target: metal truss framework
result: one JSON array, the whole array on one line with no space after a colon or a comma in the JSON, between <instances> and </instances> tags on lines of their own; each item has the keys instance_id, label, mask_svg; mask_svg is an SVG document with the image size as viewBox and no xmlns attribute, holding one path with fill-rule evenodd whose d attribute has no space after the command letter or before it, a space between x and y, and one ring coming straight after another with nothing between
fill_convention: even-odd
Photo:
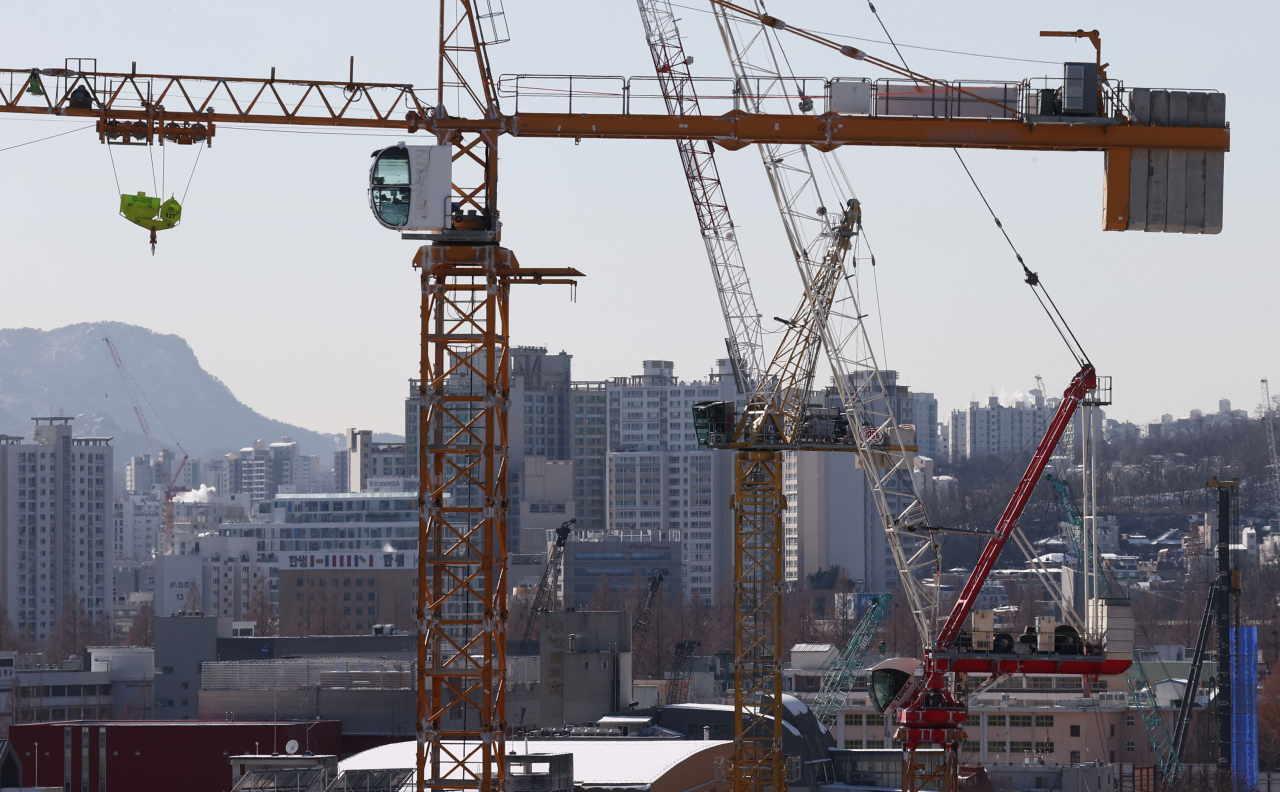
<instances>
[{"instance_id":1,"label":"metal truss framework","mask_svg":"<svg viewBox=\"0 0 1280 792\"><path fill-rule=\"evenodd\" d=\"M821 689L811 708L816 718L830 729L835 729L836 719L843 707L871 643L872 638L886 617L891 606L891 594L879 594L874 597L846 645L832 663L828 672L823 678Z\"/></svg>"},{"instance_id":2,"label":"metal truss framework","mask_svg":"<svg viewBox=\"0 0 1280 792\"><path fill-rule=\"evenodd\" d=\"M742 258L711 142L681 139L677 143L726 324L728 352L743 394L750 394L759 382L764 368L764 353L759 314ZM670 115L674 117L698 116L702 114L693 80L670 0L637 0L658 79Z\"/></svg>"},{"instance_id":3,"label":"metal truss framework","mask_svg":"<svg viewBox=\"0 0 1280 792\"><path fill-rule=\"evenodd\" d=\"M778 451L745 451L735 452L735 509L735 692L733 792L780 792L787 786L783 770L781 693L782 605L785 498L783 494L783 453Z\"/></svg>"},{"instance_id":4,"label":"metal truss framework","mask_svg":"<svg viewBox=\"0 0 1280 792\"><path fill-rule=\"evenodd\" d=\"M848 239L843 239L832 221L833 208L823 196L823 180L835 189L838 206L855 200L842 166L831 152L777 143L762 143L758 146L805 288L805 302L826 312L815 324L832 371L834 384L851 427L858 427L859 441L853 448L868 480L899 573L901 585L922 640L928 645L937 607L936 591L922 585L922 576L937 567L938 545L912 535L916 529L929 523L909 468L910 458L903 450L916 447L915 438L900 429L865 326L867 315L859 305L856 260L846 268ZM801 118L812 109L812 98L792 92L779 62L780 42L759 23L730 13L719 5L713 10L738 83L738 92L748 112L760 112L768 100L784 96Z\"/></svg>"},{"instance_id":5,"label":"metal truss framework","mask_svg":"<svg viewBox=\"0 0 1280 792\"><path fill-rule=\"evenodd\" d=\"M949 742L941 756L934 754L926 755L913 752L904 752L902 783L903 792L958 792L959 756L958 745L964 734L961 729L959 736Z\"/></svg>"},{"instance_id":6,"label":"metal truss framework","mask_svg":"<svg viewBox=\"0 0 1280 792\"><path fill-rule=\"evenodd\" d=\"M509 287L520 279L515 255L501 246L497 206L497 134L488 130L437 132L439 144L452 144L454 152L452 226L459 230L421 249L415 262L422 270L421 411L416 780L418 791L472 789L482 792L505 789L506 577L509 356ZM485 118L498 114L481 22L498 20L486 3L487 16L474 10L471 0L461 0L452 19L447 16L448 3L440 3L437 102L434 114L443 116L446 98L455 98ZM446 729L446 719L461 724Z\"/></svg>"},{"instance_id":7,"label":"metal truss framework","mask_svg":"<svg viewBox=\"0 0 1280 792\"><path fill-rule=\"evenodd\" d=\"M419 554L418 733L418 789L501 789L505 772L503 753L505 725L506 503L509 278L498 271L510 268L510 252L498 247L434 246L422 248L422 388L420 469L422 481ZM447 729L444 722L461 716L461 726Z\"/></svg>"},{"instance_id":8,"label":"metal truss framework","mask_svg":"<svg viewBox=\"0 0 1280 792\"><path fill-rule=\"evenodd\" d=\"M414 264L422 268L421 473L418 609L418 789L501 790L505 784L505 656L507 609L506 561L510 286L522 283L563 284L579 273L571 269L523 269L508 249L493 245L435 244L421 248Z\"/></svg>"}]
</instances>

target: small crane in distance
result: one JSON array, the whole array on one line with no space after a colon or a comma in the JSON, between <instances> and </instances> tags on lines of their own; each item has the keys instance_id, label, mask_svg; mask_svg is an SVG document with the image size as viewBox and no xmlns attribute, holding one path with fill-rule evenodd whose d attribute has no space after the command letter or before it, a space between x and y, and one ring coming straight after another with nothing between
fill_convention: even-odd
<instances>
[{"instance_id":1,"label":"small crane in distance","mask_svg":"<svg viewBox=\"0 0 1280 792\"><path fill-rule=\"evenodd\" d=\"M666 698L666 705L687 703L694 653L701 646L701 641L696 639L691 639L678 642L675 647L672 666L671 679Z\"/></svg>"},{"instance_id":2,"label":"small crane in distance","mask_svg":"<svg viewBox=\"0 0 1280 792\"><path fill-rule=\"evenodd\" d=\"M570 534L570 529L576 522L576 518L571 518L556 529L556 540L548 556L548 560L537 585L534 598L526 615L522 635L523 641L531 641L538 637L540 613L549 611L554 605L555 596L565 545Z\"/></svg>"},{"instance_id":3,"label":"small crane in distance","mask_svg":"<svg viewBox=\"0 0 1280 792\"><path fill-rule=\"evenodd\" d=\"M1269 453L1269 459L1273 477L1273 498L1272 505L1277 511L1277 516L1280 516L1280 458L1278 458L1275 438L1274 411L1269 392L1269 384L1267 378L1262 378L1261 383L1263 402L1263 413L1262 420L1264 424Z\"/></svg>"},{"instance_id":4,"label":"small crane in distance","mask_svg":"<svg viewBox=\"0 0 1280 792\"><path fill-rule=\"evenodd\" d=\"M816 717L829 728L834 727L837 715L841 709L858 673L861 669L873 636L888 615L891 604L891 594L877 594L871 601L845 647L836 658L827 674L823 678L822 687L812 707Z\"/></svg>"},{"instance_id":5,"label":"small crane in distance","mask_svg":"<svg viewBox=\"0 0 1280 792\"><path fill-rule=\"evenodd\" d=\"M164 509L162 527L162 554L172 554L174 541L174 515L173 498L176 493L189 491L189 488L177 486L177 482L188 460L188 455L175 438L174 443L183 454L182 460L170 476L161 466L161 472L164 479ZM132 378L124 364L114 343L108 337L104 339L120 377L142 431L153 453L157 452L158 444L153 436L132 384Z\"/></svg>"},{"instance_id":6,"label":"small crane in distance","mask_svg":"<svg viewBox=\"0 0 1280 792\"><path fill-rule=\"evenodd\" d=\"M670 574L668 569L661 568L654 571L651 575L636 611L632 627L632 654L633 658L638 656L647 640L648 635L652 626L652 612L656 597L665 578Z\"/></svg>"}]
</instances>

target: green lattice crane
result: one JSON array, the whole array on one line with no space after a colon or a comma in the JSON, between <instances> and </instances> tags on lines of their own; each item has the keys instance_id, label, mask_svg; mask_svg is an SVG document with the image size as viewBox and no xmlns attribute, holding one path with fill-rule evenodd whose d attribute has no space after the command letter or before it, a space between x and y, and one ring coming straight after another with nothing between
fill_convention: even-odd
<instances>
[{"instance_id":1,"label":"green lattice crane","mask_svg":"<svg viewBox=\"0 0 1280 792\"><path fill-rule=\"evenodd\" d=\"M1136 677L1131 673L1126 678L1131 696L1137 708L1150 742L1156 763L1165 779L1175 778L1180 770L1180 762L1173 738L1167 723L1161 714L1155 689L1147 676L1140 660L1140 653L1135 649L1132 670L1136 672Z\"/></svg>"},{"instance_id":2,"label":"green lattice crane","mask_svg":"<svg viewBox=\"0 0 1280 792\"><path fill-rule=\"evenodd\" d=\"M1053 487L1059 507L1070 526L1065 535L1071 550L1079 560L1083 570L1085 561L1083 557L1083 520L1071 494L1068 482L1061 478L1052 474L1046 474L1046 478ZM1109 598L1116 595L1109 576L1103 568L1101 576L1104 597Z\"/></svg>"},{"instance_id":3,"label":"green lattice crane","mask_svg":"<svg viewBox=\"0 0 1280 792\"><path fill-rule=\"evenodd\" d=\"M861 668L872 638L889 612L892 597L886 593L874 597L847 644L834 661L829 672L825 675L821 689L814 703L813 710L817 718L829 728L834 727L837 715L844 703L845 698Z\"/></svg>"}]
</instances>

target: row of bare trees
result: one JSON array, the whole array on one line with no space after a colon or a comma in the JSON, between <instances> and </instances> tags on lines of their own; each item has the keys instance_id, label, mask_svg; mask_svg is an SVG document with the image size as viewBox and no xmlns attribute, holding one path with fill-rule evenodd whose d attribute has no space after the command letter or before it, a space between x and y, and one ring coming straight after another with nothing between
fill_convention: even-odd
<instances>
[{"instance_id":1,"label":"row of bare trees","mask_svg":"<svg viewBox=\"0 0 1280 792\"><path fill-rule=\"evenodd\" d=\"M0 651L16 651L20 653L43 653L54 662L59 662L73 655L80 655L88 646L153 646L154 610L150 604L142 604L129 630L124 636L113 637L110 620L105 617L90 618L80 599L72 596L67 598L47 640L42 642L20 632L16 629L5 608L0 605Z\"/></svg>"},{"instance_id":2,"label":"row of bare trees","mask_svg":"<svg viewBox=\"0 0 1280 792\"><path fill-rule=\"evenodd\" d=\"M700 596L687 597L677 582L667 582L654 602L649 635L643 646L633 647L632 666L635 679L660 678L672 668L676 645L694 638L702 642L696 654L703 656L734 651L732 592L726 588L708 606ZM846 607L833 607L832 594L853 595L853 585L842 569L835 567L827 572L835 581L819 582L820 588L815 588L813 579L783 591L783 660L790 660L790 649L794 644L824 642L843 647L859 622L859 616ZM637 576L623 581L602 578L585 609L595 611L628 611L635 617L647 580ZM919 656L919 638L908 610L894 607L875 638L875 642L885 641L887 651L913 656ZM524 611L530 604L529 597L518 597L511 601L509 624L521 625Z\"/></svg>"}]
</instances>

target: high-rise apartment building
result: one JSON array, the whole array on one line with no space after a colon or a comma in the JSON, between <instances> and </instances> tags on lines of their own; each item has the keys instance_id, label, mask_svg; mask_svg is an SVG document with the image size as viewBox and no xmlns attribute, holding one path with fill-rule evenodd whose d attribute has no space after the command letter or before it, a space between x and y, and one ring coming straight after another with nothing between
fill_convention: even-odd
<instances>
[{"instance_id":1,"label":"high-rise apartment building","mask_svg":"<svg viewBox=\"0 0 1280 792\"><path fill-rule=\"evenodd\" d=\"M150 493L155 490L154 470L152 464L150 454L144 454L131 457L125 468L125 491L132 494L143 493Z\"/></svg>"},{"instance_id":2,"label":"high-rise apartment building","mask_svg":"<svg viewBox=\"0 0 1280 792\"><path fill-rule=\"evenodd\" d=\"M571 453L573 464L573 492L579 529L591 531L603 531L607 528L606 511L606 462L608 443L607 382L584 381L571 383Z\"/></svg>"},{"instance_id":3,"label":"high-rise apartment building","mask_svg":"<svg viewBox=\"0 0 1280 792\"><path fill-rule=\"evenodd\" d=\"M785 579L792 583L803 583L808 576L835 566L842 567L858 591L879 592L893 590L897 584L897 573L867 477L858 467L854 453L805 451L784 453L783 483L787 506L784 516L784 557Z\"/></svg>"},{"instance_id":4,"label":"high-rise apartment building","mask_svg":"<svg viewBox=\"0 0 1280 792\"><path fill-rule=\"evenodd\" d=\"M683 382L676 378L672 361L644 361L642 375L615 378L606 384L608 447L605 484L608 534L632 538L632 542L680 542L682 547L682 587L688 597L697 596L708 602L732 585L733 516L729 507L732 493L732 453L699 447L692 422L692 406L700 401L735 400L738 396L728 361L719 361L717 371L703 381Z\"/></svg>"},{"instance_id":5,"label":"high-rise apartment building","mask_svg":"<svg viewBox=\"0 0 1280 792\"><path fill-rule=\"evenodd\" d=\"M966 410L952 410L949 428L950 460L954 462L964 458L988 455L1008 455L1033 450L1044 434L1060 402L1060 397L1046 398L1039 389L1031 389L1026 399L1020 399L1009 405L1002 405L998 397L992 395L985 406L974 400ZM1101 442L1103 435L1102 428L1106 423L1105 412L1098 408L1094 431L1094 442ZM1072 436L1079 439L1082 435L1082 413L1078 410L1072 420ZM1076 440L1076 455L1080 446Z\"/></svg>"},{"instance_id":6,"label":"high-rise apartment building","mask_svg":"<svg viewBox=\"0 0 1280 792\"><path fill-rule=\"evenodd\" d=\"M526 455L544 456L550 459L561 460L570 458L569 394L571 386L571 356L563 352L550 356L543 347L514 347L511 351L511 411L509 417L510 446Z\"/></svg>"},{"instance_id":7,"label":"high-rise apartment building","mask_svg":"<svg viewBox=\"0 0 1280 792\"><path fill-rule=\"evenodd\" d=\"M0 582L0 600L20 633L35 640L47 640L64 604L72 597L80 602L90 618L110 618L113 592L108 537L112 526L113 450L107 437L72 437L72 418L66 417L37 417L33 443L21 437L0 436Z\"/></svg>"},{"instance_id":8,"label":"high-rise apartment building","mask_svg":"<svg viewBox=\"0 0 1280 792\"><path fill-rule=\"evenodd\" d=\"M150 560L159 544L159 536L163 526L164 501L150 493L146 495L126 495L123 500L114 503L117 517L113 542L116 562L145 562Z\"/></svg>"},{"instance_id":9,"label":"high-rise apartment building","mask_svg":"<svg viewBox=\"0 0 1280 792\"><path fill-rule=\"evenodd\" d=\"M911 411L910 415L896 416L900 423L910 424L916 427L918 454L934 459L942 459L941 426L938 419L938 403L933 393L911 393Z\"/></svg>"},{"instance_id":10,"label":"high-rise apartment building","mask_svg":"<svg viewBox=\"0 0 1280 792\"><path fill-rule=\"evenodd\" d=\"M551 356L544 347L514 347L510 354L511 372L508 405L508 496L510 507L508 514L508 545L511 552L539 553L545 550L543 543L531 548L522 547L520 541L524 511L520 505L525 496L525 458L539 457L555 461L569 460L571 456L570 421L571 356L563 351Z\"/></svg>"},{"instance_id":11,"label":"high-rise apartment building","mask_svg":"<svg viewBox=\"0 0 1280 792\"><path fill-rule=\"evenodd\" d=\"M415 378L409 380L409 393L405 401L405 426L406 474L408 478L415 482L420 482L420 456L421 452L419 420L421 403L420 380ZM337 467L335 463L335 478L337 475ZM345 470L346 459L343 462Z\"/></svg>"},{"instance_id":12,"label":"high-rise apartment building","mask_svg":"<svg viewBox=\"0 0 1280 792\"><path fill-rule=\"evenodd\" d=\"M226 454L218 473L225 475L225 488L218 491L223 494L247 494L253 502L259 502L271 499L283 489L287 492L310 492L314 478L313 459L299 454L298 444L287 437L282 437L278 442L268 443L258 439L252 446L241 449L238 453Z\"/></svg>"},{"instance_id":13,"label":"high-rise apartment building","mask_svg":"<svg viewBox=\"0 0 1280 792\"><path fill-rule=\"evenodd\" d=\"M174 484L177 489L196 489L204 482L201 473L201 461L197 458L187 458L185 463L177 459L175 453L169 449L161 449L154 460L150 454L144 454L131 457L125 468L125 490L127 494L147 496L158 493L162 494L168 481L177 474Z\"/></svg>"},{"instance_id":14,"label":"high-rise apartment building","mask_svg":"<svg viewBox=\"0 0 1280 792\"><path fill-rule=\"evenodd\" d=\"M338 491L349 492L382 491L404 491L417 486L417 478L410 476L405 443L373 442L371 430L359 430L347 429L347 450L335 452L335 483Z\"/></svg>"},{"instance_id":15,"label":"high-rise apartment building","mask_svg":"<svg viewBox=\"0 0 1280 792\"><path fill-rule=\"evenodd\" d=\"M867 477L856 465L856 457L853 453L804 451L785 453L783 484L788 506L784 514L784 558L785 580L802 584L807 576L840 565L860 591L879 592L893 590L897 584L897 574ZM880 370L878 385L867 371L854 372L852 385L874 413L883 413L887 405L892 411L896 424L915 426L918 455L926 456L939 449L936 398L930 393L913 393L909 386L900 384L898 371ZM837 388L828 386L812 400L838 410L842 406ZM900 511L908 506L904 498L889 493L890 508Z\"/></svg>"}]
</instances>

